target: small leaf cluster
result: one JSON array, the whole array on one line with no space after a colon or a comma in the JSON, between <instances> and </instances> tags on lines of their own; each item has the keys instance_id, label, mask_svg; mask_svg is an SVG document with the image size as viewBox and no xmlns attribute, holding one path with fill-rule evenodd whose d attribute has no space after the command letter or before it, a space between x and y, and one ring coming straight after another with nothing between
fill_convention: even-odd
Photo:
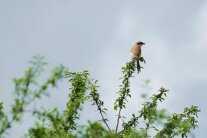
<instances>
[{"instance_id":1,"label":"small leaf cluster","mask_svg":"<svg viewBox=\"0 0 207 138\"><path fill-rule=\"evenodd\" d=\"M134 76L133 75L133 74L135 71L135 62L133 61L131 61L125 64L127 65L123 67L122 68L123 77L119 78L122 80L122 84L118 87L120 87L119 93L118 91L119 96L116 100L114 104L114 108L116 111L118 107L120 109L125 108L126 103L127 101L127 97L131 97L130 90L130 83L129 79Z\"/></svg>"},{"instance_id":2,"label":"small leaf cluster","mask_svg":"<svg viewBox=\"0 0 207 138\"><path fill-rule=\"evenodd\" d=\"M1 136L5 131L5 129L10 128L11 127L9 123L7 122L9 122L8 119L8 118L5 114L3 110L3 102L0 102L0 138Z\"/></svg>"},{"instance_id":3,"label":"small leaf cluster","mask_svg":"<svg viewBox=\"0 0 207 138\"><path fill-rule=\"evenodd\" d=\"M177 136L181 135L183 137L187 137L187 134L190 133L191 129L195 129L197 126L198 121L196 120L197 116L197 113L200 112L200 111L197 106L192 105L189 109L188 107L185 108L183 113L182 114L178 114L174 113L173 115L168 118L168 121L165 125L163 129L159 131L155 137L158 138L165 138Z\"/></svg>"},{"instance_id":4,"label":"small leaf cluster","mask_svg":"<svg viewBox=\"0 0 207 138\"><path fill-rule=\"evenodd\" d=\"M142 62L146 63L145 59L143 58L145 57L139 57L139 61Z\"/></svg>"},{"instance_id":5,"label":"small leaf cluster","mask_svg":"<svg viewBox=\"0 0 207 138\"><path fill-rule=\"evenodd\" d=\"M76 129L76 125L75 120L79 119L78 114L78 110L82 109L80 105L87 99L83 98L85 97L85 93L87 89L88 75L89 75L88 71L84 71L80 73L78 73L66 71L65 74L69 79L70 84L71 82L71 87L70 89L71 93L69 95L69 100L67 104L67 108L65 112L64 112L66 116L66 123L65 121L67 127L66 130Z\"/></svg>"},{"instance_id":6,"label":"small leaf cluster","mask_svg":"<svg viewBox=\"0 0 207 138\"><path fill-rule=\"evenodd\" d=\"M166 88L161 87L158 94L155 95L155 93L151 98L152 101L150 102L146 102L143 104L143 108L141 109L140 113L143 117L146 122L146 119L149 123L155 119L156 118L157 110L157 103L158 101L162 102L164 99L164 95L166 98L166 93L169 91L165 89Z\"/></svg>"},{"instance_id":7,"label":"small leaf cluster","mask_svg":"<svg viewBox=\"0 0 207 138\"><path fill-rule=\"evenodd\" d=\"M129 130L136 128L139 123L139 121L138 123L139 118L143 117L146 125L145 131L147 132L148 128L149 130L150 124L154 123L155 119L156 121L157 119L158 114L159 116L157 108L157 103L158 101L162 102L164 99L164 97L162 97L167 95L165 94L169 91L162 87L161 87L158 94L154 95L150 98L152 100L149 102L145 102L143 105L143 106L139 112L140 113L136 116L135 114L132 114L132 118L127 123L123 123L123 131L122 129L121 133L125 133L123 132Z\"/></svg>"}]
</instances>

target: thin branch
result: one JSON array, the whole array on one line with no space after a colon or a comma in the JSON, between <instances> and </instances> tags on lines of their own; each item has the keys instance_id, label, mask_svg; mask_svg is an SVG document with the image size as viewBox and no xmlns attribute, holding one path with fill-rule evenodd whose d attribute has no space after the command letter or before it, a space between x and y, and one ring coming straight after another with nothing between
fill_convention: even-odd
<instances>
[{"instance_id":1,"label":"thin branch","mask_svg":"<svg viewBox=\"0 0 207 138\"><path fill-rule=\"evenodd\" d=\"M107 127L110 132L111 130L109 126L106 121L106 120L103 115L103 113L101 109L102 108L98 108L99 111L101 115L103 121ZM96 104L98 107L97 103Z\"/></svg>"},{"instance_id":2,"label":"thin branch","mask_svg":"<svg viewBox=\"0 0 207 138\"><path fill-rule=\"evenodd\" d=\"M128 128L129 128L134 125L136 124L134 123L139 121L137 120L142 117L142 115L141 113L138 117L134 117L130 120L132 121L130 121L124 126L123 130L122 130L117 134L121 134L125 132L124 131Z\"/></svg>"},{"instance_id":3,"label":"thin branch","mask_svg":"<svg viewBox=\"0 0 207 138\"><path fill-rule=\"evenodd\" d=\"M96 83L98 82L97 80L92 83L90 79L89 78L88 82L90 85L89 84L89 89L91 90L90 94L89 94L92 99L93 103L93 105L95 104L97 106L98 110L101 115L102 119L104 123L110 132L111 130L108 124L107 125L107 120L108 119L104 118L103 112L105 114L104 110L106 109L104 108L102 109L103 104L104 106L104 102L100 100L100 96L97 90L98 85L97 87Z\"/></svg>"},{"instance_id":4,"label":"thin branch","mask_svg":"<svg viewBox=\"0 0 207 138\"><path fill-rule=\"evenodd\" d=\"M121 114L121 109L123 108L120 108L119 111L117 121L116 129L116 133L117 133L119 124L119 120L121 117L120 118Z\"/></svg>"}]
</instances>

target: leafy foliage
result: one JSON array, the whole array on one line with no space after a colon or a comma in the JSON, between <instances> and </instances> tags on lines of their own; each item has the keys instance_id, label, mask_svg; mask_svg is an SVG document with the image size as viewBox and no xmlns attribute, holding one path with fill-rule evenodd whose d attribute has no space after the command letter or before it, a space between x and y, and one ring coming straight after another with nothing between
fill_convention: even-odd
<instances>
[{"instance_id":1,"label":"leafy foliage","mask_svg":"<svg viewBox=\"0 0 207 138\"><path fill-rule=\"evenodd\" d=\"M102 120L105 124L109 131L111 131L111 130L107 122L109 120L106 118L104 118L104 113L106 116L106 112L107 110L108 109L104 108L104 102L100 100L100 96L97 89L99 86L97 86L97 82L98 82L97 80L93 82L92 83L89 79L89 87L90 91L88 99L89 98L90 98L92 102L92 105L96 105L99 112L102 118Z\"/></svg>"},{"instance_id":2,"label":"leafy foliage","mask_svg":"<svg viewBox=\"0 0 207 138\"><path fill-rule=\"evenodd\" d=\"M33 57L33 60L29 61L30 65L26 71L24 76L19 78L15 78L13 81L15 86L15 91L14 93L15 97L14 102L11 108L11 116L7 116L5 113L1 118L0 123L0 137L2 137L5 133L7 129L11 128L13 123L21 121L23 113L29 111L29 112L32 110L27 110L26 107L27 107L36 100L41 98L42 95L48 95L47 90L48 86L52 86L52 88L55 88L57 83L63 76L63 68L65 68L61 65L57 67L53 70L50 78L42 85L38 84L37 78L38 80L38 78L44 70L44 66L48 63L44 62L44 58L38 55ZM32 113L37 112L35 109Z\"/></svg>"},{"instance_id":3,"label":"leafy foliage","mask_svg":"<svg viewBox=\"0 0 207 138\"><path fill-rule=\"evenodd\" d=\"M30 63L31 65L26 71L23 77L14 79L15 89L15 97L14 102L11 108L11 115L9 116L4 113L3 108L3 103L0 101L0 138L6 135L8 129L12 127L13 123L21 121L24 113L29 112L38 119L33 127L29 129L28 133L23 137L38 138L113 138L146 138L150 137L161 138L166 138L178 136L187 137L190 132L197 127L197 115L200 111L197 106L193 105L184 109L183 113L179 114L175 113L171 115L168 115L166 109L158 109L158 104L164 101L169 91L163 87L159 89L157 94L152 95L149 99L143 103L140 110L132 114L132 118L127 121L122 116L122 110L126 109L126 104L131 96L130 85L130 80L135 74L136 65L134 60L127 62L125 66L122 69L123 76L121 78L121 83L117 98L114 104L114 110L118 111L118 115L115 129L109 126L109 122L107 116L107 109L106 109L98 91L98 81L91 79L88 71L78 72L65 71L65 75L63 74L65 69L62 65L55 68L49 78L41 84L38 83L38 79L43 71L46 64L43 60L43 57L35 56ZM66 108L62 113L56 108L51 110L39 109L28 110L27 107L31 105L35 101L42 98L43 95L49 95L48 90L50 88L55 88L59 82L64 76L69 80L70 85L68 97L68 101L66 104ZM81 126L77 122L80 118L80 112L86 100L91 100L92 105L96 106L101 118L101 122L96 121L94 122L88 121L87 125ZM144 58L140 57L140 62L145 62ZM146 94L142 96L145 100L147 96ZM121 117L124 121L120 123ZM119 129L120 124L121 128Z\"/></svg>"},{"instance_id":4,"label":"leafy foliage","mask_svg":"<svg viewBox=\"0 0 207 138\"><path fill-rule=\"evenodd\" d=\"M119 96L116 100L114 106L114 108L116 111L118 107L119 109L118 115L117 119L116 132L118 131L119 121L121 117L121 110L126 107L127 97L131 97L130 90L130 83L129 79L133 76L133 74L135 71L135 64L134 59L133 61L126 63L126 66L122 68L123 77L119 79L122 79L122 84L120 85Z\"/></svg>"},{"instance_id":5,"label":"leafy foliage","mask_svg":"<svg viewBox=\"0 0 207 138\"><path fill-rule=\"evenodd\" d=\"M66 117L66 123L65 121L67 127L64 129L68 130L73 129L71 130L76 129L75 119L79 119L78 114L78 109L81 109L80 105L82 102L83 104L85 100L84 96L87 89L87 85L88 75L88 71L85 71L81 73L68 72L68 71L65 73L67 77L68 77L71 84L71 89L70 87L71 93L69 95L69 100L67 104L67 108L64 113Z\"/></svg>"},{"instance_id":6,"label":"leafy foliage","mask_svg":"<svg viewBox=\"0 0 207 138\"><path fill-rule=\"evenodd\" d=\"M198 121L196 120L197 116L197 114L199 111L197 107L197 106L192 105L189 109L188 107L185 108L183 113L182 114L178 114L174 113L173 115L169 116L168 122L166 122L164 128L157 133L156 138L168 138L169 136L172 137L181 135L183 137L187 137L187 134L190 133L191 129L195 129L197 127L197 123Z\"/></svg>"}]
</instances>

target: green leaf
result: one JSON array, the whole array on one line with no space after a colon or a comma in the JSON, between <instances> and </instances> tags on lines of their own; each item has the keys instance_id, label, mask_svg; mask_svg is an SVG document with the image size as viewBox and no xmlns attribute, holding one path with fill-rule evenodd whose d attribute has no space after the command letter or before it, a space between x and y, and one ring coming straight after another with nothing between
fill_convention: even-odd
<instances>
[{"instance_id":1,"label":"green leaf","mask_svg":"<svg viewBox=\"0 0 207 138\"><path fill-rule=\"evenodd\" d=\"M118 108L118 106L116 104L114 107L114 110L117 110Z\"/></svg>"}]
</instances>

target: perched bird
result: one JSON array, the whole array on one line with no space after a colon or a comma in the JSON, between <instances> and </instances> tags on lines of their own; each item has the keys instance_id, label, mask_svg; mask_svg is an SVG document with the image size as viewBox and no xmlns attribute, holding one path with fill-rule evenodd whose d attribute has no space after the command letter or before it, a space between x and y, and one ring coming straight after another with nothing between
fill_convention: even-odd
<instances>
[{"instance_id":1,"label":"perched bird","mask_svg":"<svg viewBox=\"0 0 207 138\"><path fill-rule=\"evenodd\" d=\"M141 48L145 43L140 41L136 43L135 43L133 47L131 48L132 58L133 61L136 61L137 65L137 70L139 74L141 67L139 61L140 56L141 58Z\"/></svg>"}]
</instances>

